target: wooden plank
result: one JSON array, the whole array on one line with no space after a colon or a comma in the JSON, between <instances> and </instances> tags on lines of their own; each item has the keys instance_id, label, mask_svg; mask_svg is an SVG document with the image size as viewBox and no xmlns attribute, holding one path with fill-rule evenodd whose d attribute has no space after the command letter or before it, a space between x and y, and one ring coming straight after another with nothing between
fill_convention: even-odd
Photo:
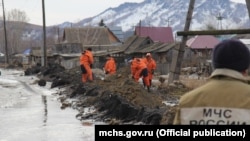
<instances>
[{"instance_id":1,"label":"wooden plank","mask_svg":"<svg viewBox=\"0 0 250 141\"><path fill-rule=\"evenodd\" d=\"M250 34L250 29L233 29L229 30L213 30L197 31L179 31L177 32L177 36L187 36L194 35L192 36L197 35L220 35L235 34Z\"/></svg>"}]
</instances>

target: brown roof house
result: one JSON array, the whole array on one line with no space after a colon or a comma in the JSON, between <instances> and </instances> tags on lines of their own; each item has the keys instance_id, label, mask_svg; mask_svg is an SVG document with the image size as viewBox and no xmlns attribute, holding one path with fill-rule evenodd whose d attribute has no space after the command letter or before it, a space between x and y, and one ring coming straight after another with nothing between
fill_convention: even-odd
<instances>
[{"instance_id":1,"label":"brown roof house","mask_svg":"<svg viewBox=\"0 0 250 141\"><path fill-rule=\"evenodd\" d=\"M82 51L90 47L92 48L94 57L96 53L100 51L104 52L108 52L113 49L118 48L122 44L119 38L107 27L74 27L72 28L65 28L63 34L62 42L54 45L54 53L57 54L58 62L66 68L72 68L78 65L79 65L79 58L81 54ZM95 57L96 61L95 65L98 64L98 59Z\"/></svg>"},{"instance_id":2,"label":"brown roof house","mask_svg":"<svg viewBox=\"0 0 250 141\"><path fill-rule=\"evenodd\" d=\"M121 47L120 50L114 51L110 53L115 55L113 56L120 56L121 59L123 57L122 61L127 60L127 61L131 59L133 57L144 57L146 53L150 52L152 54L158 65L156 66L158 67L157 69L160 74L167 74L169 71L169 67L171 63L172 59L172 49L177 46L177 43L174 42L172 43L154 42L150 37L142 37L135 35L133 35L128 38Z\"/></svg>"},{"instance_id":3,"label":"brown roof house","mask_svg":"<svg viewBox=\"0 0 250 141\"><path fill-rule=\"evenodd\" d=\"M131 37L130 36L124 44L123 44L121 48L122 48L125 54L135 54L136 52L136 50L145 48L149 45L152 45L154 43L152 39L151 38L147 36L148 37L132 36Z\"/></svg>"},{"instance_id":4,"label":"brown roof house","mask_svg":"<svg viewBox=\"0 0 250 141\"><path fill-rule=\"evenodd\" d=\"M119 48L111 50L108 52L99 52L95 54L101 58L101 57L107 54L111 54L117 61L118 66L123 66L127 64L125 63L133 57L143 57L148 52L150 52L153 56L158 64L158 68L157 69L160 74L167 74L169 71L169 67L171 63L172 59L172 51L178 44L174 42L171 43L155 42L148 36L142 37L143 36L133 35L129 37L126 40Z\"/></svg>"},{"instance_id":5,"label":"brown roof house","mask_svg":"<svg viewBox=\"0 0 250 141\"><path fill-rule=\"evenodd\" d=\"M147 37L147 36L151 38L154 42L171 43L175 42L174 39L173 32L171 27L152 27L140 26L136 26L135 28L135 32L134 34L141 37Z\"/></svg>"},{"instance_id":6,"label":"brown roof house","mask_svg":"<svg viewBox=\"0 0 250 141\"><path fill-rule=\"evenodd\" d=\"M102 50L108 50L108 49L116 47L121 44L121 41L119 39L109 28L105 27L84 27L80 28L66 28L64 29L63 38L63 42L66 43L81 43L83 47L83 49L85 49L89 47L92 47L93 51Z\"/></svg>"},{"instance_id":7,"label":"brown roof house","mask_svg":"<svg viewBox=\"0 0 250 141\"><path fill-rule=\"evenodd\" d=\"M179 47L179 43L175 42L173 43L169 43L155 42L152 44L150 44L143 48L138 48L133 52L137 53L141 53L144 57L147 52L151 53L157 64L157 70L158 74L168 74L170 70L170 66L172 61L173 56L173 52L178 45Z\"/></svg>"},{"instance_id":8,"label":"brown roof house","mask_svg":"<svg viewBox=\"0 0 250 141\"><path fill-rule=\"evenodd\" d=\"M131 58L133 56L140 56L141 58L142 54L140 53L136 53L135 51L136 49L145 47L149 44L153 44L153 41L148 37L141 37L133 35L126 39L126 41L119 47L111 49L107 52L99 51L101 52L96 52L96 56L100 56L99 57L101 63L103 59L102 59L104 55L111 54L116 60L118 68L125 65L127 58Z\"/></svg>"}]
</instances>

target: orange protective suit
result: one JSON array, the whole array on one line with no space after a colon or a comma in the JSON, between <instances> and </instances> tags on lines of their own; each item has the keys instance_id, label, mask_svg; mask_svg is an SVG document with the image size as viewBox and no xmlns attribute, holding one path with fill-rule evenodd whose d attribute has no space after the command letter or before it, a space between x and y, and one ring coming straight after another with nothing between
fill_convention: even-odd
<instances>
[{"instance_id":1,"label":"orange protective suit","mask_svg":"<svg viewBox=\"0 0 250 141\"><path fill-rule=\"evenodd\" d=\"M89 81L93 81L93 76L92 69L91 69L94 62L93 54L92 54L91 50L85 50L84 53L83 52L80 58L80 65L82 65L84 67L85 71L85 73L82 73L82 82L84 83L88 81L89 79Z\"/></svg>"},{"instance_id":2,"label":"orange protective suit","mask_svg":"<svg viewBox=\"0 0 250 141\"><path fill-rule=\"evenodd\" d=\"M116 73L116 63L113 57L108 57L106 63L105 62L104 68L105 74L112 74Z\"/></svg>"},{"instance_id":3,"label":"orange protective suit","mask_svg":"<svg viewBox=\"0 0 250 141\"><path fill-rule=\"evenodd\" d=\"M131 60L130 68L131 74L133 78L134 78L136 71L137 67L136 69L137 65L137 59L140 59L138 58L133 58L132 62Z\"/></svg>"},{"instance_id":4,"label":"orange protective suit","mask_svg":"<svg viewBox=\"0 0 250 141\"><path fill-rule=\"evenodd\" d=\"M150 53L149 52L146 56L146 60L145 58L146 61L148 72L149 79L150 85L151 86L154 73L154 72L156 68L156 63L154 59L152 57Z\"/></svg>"},{"instance_id":5,"label":"orange protective suit","mask_svg":"<svg viewBox=\"0 0 250 141\"><path fill-rule=\"evenodd\" d=\"M134 74L135 72L134 78L137 83L139 81L139 77L140 79L142 76L143 84L148 87L148 91L149 89L150 84L149 80L147 66L144 60L140 58L136 58L135 61L136 59L134 66L135 64L134 68L135 70Z\"/></svg>"}]
</instances>

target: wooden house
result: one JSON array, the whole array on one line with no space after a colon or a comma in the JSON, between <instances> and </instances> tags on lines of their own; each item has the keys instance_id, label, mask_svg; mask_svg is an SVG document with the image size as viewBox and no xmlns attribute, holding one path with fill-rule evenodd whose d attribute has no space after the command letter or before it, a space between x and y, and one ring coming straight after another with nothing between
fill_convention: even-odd
<instances>
[{"instance_id":1,"label":"wooden house","mask_svg":"<svg viewBox=\"0 0 250 141\"><path fill-rule=\"evenodd\" d=\"M90 47L92 48L93 53L102 51L106 52L112 49L118 48L120 44L121 46L121 42L119 39L109 28L105 27L85 27L77 28L73 27L75 28L65 28L63 33L62 42L54 45L53 48L53 54L56 55L58 62L63 66L68 69L78 66L79 66L79 58L81 54L82 51ZM98 64L98 58L95 57L95 64Z\"/></svg>"},{"instance_id":2,"label":"wooden house","mask_svg":"<svg viewBox=\"0 0 250 141\"><path fill-rule=\"evenodd\" d=\"M187 40L186 45L183 62L186 66L198 66L207 65L205 64L209 61L207 60L211 60L212 51L216 44L218 44L220 41L215 37L211 35L200 35L191 38Z\"/></svg>"},{"instance_id":3,"label":"wooden house","mask_svg":"<svg viewBox=\"0 0 250 141\"><path fill-rule=\"evenodd\" d=\"M141 54L141 56L145 56L147 52L148 53L151 53L157 64L157 72L160 74L168 74L170 69L171 64L173 56L174 50L178 45L179 47L179 43L166 43L156 42L154 43L149 45L144 47L145 48L136 48L134 52L138 54Z\"/></svg>"},{"instance_id":4,"label":"wooden house","mask_svg":"<svg viewBox=\"0 0 250 141\"><path fill-rule=\"evenodd\" d=\"M69 69L79 65L79 58L83 50L82 45L81 43L62 43L58 44L54 44L52 48L52 51L53 55L56 59L56 63L57 63L63 66L67 69Z\"/></svg>"},{"instance_id":5,"label":"wooden house","mask_svg":"<svg viewBox=\"0 0 250 141\"><path fill-rule=\"evenodd\" d=\"M95 55L96 57L99 56L99 66L103 66L101 65L104 64L105 60L105 56L108 54L109 54L114 57L117 62L117 66L120 67L126 65L126 60L131 57L134 56L142 57L142 55L143 54L134 52L137 48L142 48L150 44L153 44L153 41L148 37L141 37L137 36L133 35L135 36L130 36L124 43L117 48L110 49L109 51L103 51L95 52Z\"/></svg>"},{"instance_id":6,"label":"wooden house","mask_svg":"<svg viewBox=\"0 0 250 141\"><path fill-rule=\"evenodd\" d=\"M121 44L121 42L118 37L115 36L115 35L109 28L105 27L83 27L81 28L66 28L64 29L63 38L63 43L78 43L82 44L83 50L89 47L91 47L93 51L106 50L108 50L116 47Z\"/></svg>"},{"instance_id":7,"label":"wooden house","mask_svg":"<svg viewBox=\"0 0 250 141\"><path fill-rule=\"evenodd\" d=\"M14 54L11 59L11 63L15 65L20 64L21 64L24 69L30 68L32 66L40 65L41 67L42 63L42 58L44 57L43 50L42 52L43 48L41 47L39 47L35 46L37 47L32 47L25 50L22 53ZM54 60L52 56L51 51L52 50L48 49L46 54L48 59L49 59L48 62L52 62L52 60Z\"/></svg>"},{"instance_id":8,"label":"wooden house","mask_svg":"<svg viewBox=\"0 0 250 141\"><path fill-rule=\"evenodd\" d=\"M99 52L98 55L101 60L101 57L103 61L99 61L102 62L104 61L103 55L110 54L117 60L118 66L122 66L127 65L127 61L131 59L133 57L144 57L146 53L150 52L153 56L157 63L157 69L160 74L166 74L169 72L169 68L172 60L172 49L178 45L177 43L171 43L153 42L153 40L149 37L141 37L134 35L129 37L119 49L115 50L111 50L108 52Z\"/></svg>"}]
</instances>

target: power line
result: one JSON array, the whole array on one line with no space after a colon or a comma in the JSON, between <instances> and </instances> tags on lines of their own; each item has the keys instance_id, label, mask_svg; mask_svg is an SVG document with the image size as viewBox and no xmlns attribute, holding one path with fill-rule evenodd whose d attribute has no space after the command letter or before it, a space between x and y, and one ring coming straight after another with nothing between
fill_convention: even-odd
<instances>
[{"instance_id":1,"label":"power line","mask_svg":"<svg viewBox=\"0 0 250 141\"><path fill-rule=\"evenodd\" d=\"M222 21L224 17L221 16L221 13L218 13L218 16L216 17L218 21L218 26L217 24L218 28L222 29Z\"/></svg>"}]
</instances>

